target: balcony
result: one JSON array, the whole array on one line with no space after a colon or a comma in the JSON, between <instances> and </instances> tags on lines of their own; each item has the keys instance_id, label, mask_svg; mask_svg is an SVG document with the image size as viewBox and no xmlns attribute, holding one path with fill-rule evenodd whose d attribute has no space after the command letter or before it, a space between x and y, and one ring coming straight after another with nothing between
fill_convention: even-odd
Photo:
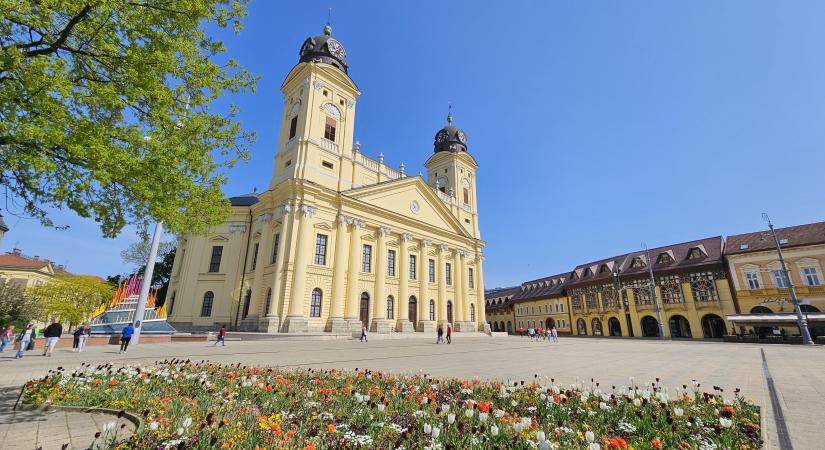
<instances>
[{"instance_id":1,"label":"balcony","mask_svg":"<svg viewBox=\"0 0 825 450\"><path fill-rule=\"evenodd\" d=\"M339 145L332 141L325 138L321 138L319 144L320 147L325 150L334 154L338 155L340 154Z\"/></svg>"}]
</instances>

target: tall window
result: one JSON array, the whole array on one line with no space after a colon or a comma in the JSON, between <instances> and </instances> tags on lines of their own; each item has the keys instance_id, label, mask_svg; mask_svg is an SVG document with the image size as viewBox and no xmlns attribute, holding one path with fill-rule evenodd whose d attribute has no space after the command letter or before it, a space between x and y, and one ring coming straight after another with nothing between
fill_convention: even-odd
<instances>
[{"instance_id":1,"label":"tall window","mask_svg":"<svg viewBox=\"0 0 825 450\"><path fill-rule=\"evenodd\" d=\"M266 293L265 302L263 313L263 315L269 315L270 306L271 306L272 289L268 288Z\"/></svg>"},{"instance_id":2,"label":"tall window","mask_svg":"<svg viewBox=\"0 0 825 450\"><path fill-rule=\"evenodd\" d=\"M470 289L473 289L474 287L474 279L473 268L468 268L468 285Z\"/></svg>"},{"instance_id":3,"label":"tall window","mask_svg":"<svg viewBox=\"0 0 825 450\"><path fill-rule=\"evenodd\" d=\"M772 270L772 274L775 286L775 287L780 288L785 288L789 287L789 283L785 275L782 270Z\"/></svg>"},{"instance_id":4,"label":"tall window","mask_svg":"<svg viewBox=\"0 0 825 450\"><path fill-rule=\"evenodd\" d=\"M718 293L715 286L714 277L711 272L702 272L698 273L690 273L690 283L693 296L696 301L718 301L719 299Z\"/></svg>"},{"instance_id":5,"label":"tall window","mask_svg":"<svg viewBox=\"0 0 825 450\"><path fill-rule=\"evenodd\" d=\"M465 205L469 205L469 189L467 188L463 188L463 202Z\"/></svg>"},{"instance_id":6,"label":"tall window","mask_svg":"<svg viewBox=\"0 0 825 450\"><path fill-rule=\"evenodd\" d=\"M287 139L291 139L296 136L297 128L297 121L298 117L296 116L291 119L289 133L289 138Z\"/></svg>"},{"instance_id":7,"label":"tall window","mask_svg":"<svg viewBox=\"0 0 825 450\"><path fill-rule=\"evenodd\" d=\"M434 322L435 318L435 304L434 300L431 299L429 303L429 320Z\"/></svg>"},{"instance_id":8,"label":"tall window","mask_svg":"<svg viewBox=\"0 0 825 450\"><path fill-rule=\"evenodd\" d=\"M760 287L758 273L754 271L755 272L746 272L745 275L749 290L750 289L759 289Z\"/></svg>"},{"instance_id":9,"label":"tall window","mask_svg":"<svg viewBox=\"0 0 825 450\"><path fill-rule=\"evenodd\" d=\"M213 291L208 291L204 294L201 312L201 317L210 317L211 313L214 297Z\"/></svg>"},{"instance_id":10,"label":"tall window","mask_svg":"<svg viewBox=\"0 0 825 450\"><path fill-rule=\"evenodd\" d=\"M258 254L259 247L259 243L256 242L254 245L252 258L251 265L251 270L255 271L256 267Z\"/></svg>"},{"instance_id":11,"label":"tall window","mask_svg":"<svg viewBox=\"0 0 825 450\"><path fill-rule=\"evenodd\" d=\"M316 241L314 263L317 265L326 265L327 235L320 234L316 234Z\"/></svg>"},{"instance_id":12,"label":"tall window","mask_svg":"<svg viewBox=\"0 0 825 450\"><path fill-rule=\"evenodd\" d=\"M212 252L209 267L209 273L216 273L220 271L220 266L223 246L212 246Z\"/></svg>"},{"instance_id":13,"label":"tall window","mask_svg":"<svg viewBox=\"0 0 825 450\"><path fill-rule=\"evenodd\" d=\"M387 259L387 275L393 277L394 277L396 272L395 268L396 264L396 254L395 250L388 250Z\"/></svg>"},{"instance_id":14,"label":"tall window","mask_svg":"<svg viewBox=\"0 0 825 450\"><path fill-rule=\"evenodd\" d=\"M322 292L319 288L315 288L312 292L311 296L310 311L310 317L321 317Z\"/></svg>"},{"instance_id":15,"label":"tall window","mask_svg":"<svg viewBox=\"0 0 825 450\"><path fill-rule=\"evenodd\" d=\"M812 286L820 285L820 280L816 268L812 267L803 267L803 273L807 285Z\"/></svg>"},{"instance_id":16,"label":"tall window","mask_svg":"<svg viewBox=\"0 0 825 450\"><path fill-rule=\"evenodd\" d=\"M451 273L451 264L446 262L445 267L445 276L447 286L452 284Z\"/></svg>"},{"instance_id":17,"label":"tall window","mask_svg":"<svg viewBox=\"0 0 825 450\"><path fill-rule=\"evenodd\" d=\"M475 306L476 305L472 304L470 306L470 320L471 322L475 322Z\"/></svg>"},{"instance_id":18,"label":"tall window","mask_svg":"<svg viewBox=\"0 0 825 450\"><path fill-rule=\"evenodd\" d=\"M249 314L250 305L251 301L252 293L251 289L248 289L244 298L244 300L243 313L242 318L247 318Z\"/></svg>"},{"instance_id":19,"label":"tall window","mask_svg":"<svg viewBox=\"0 0 825 450\"><path fill-rule=\"evenodd\" d=\"M336 126L337 124L334 118L327 117L326 120L325 130L324 134L324 138L334 142L336 135Z\"/></svg>"},{"instance_id":20,"label":"tall window","mask_svg":"<svg viewBox=\"0 0 825 450\"><path fill-rule=\"evenodd\" d=\"M434 283L435 281L435 262L433 259L429 259L428 262L429 276L428 278L430 283Z\"/></svg>"},{"instance_id":21,"label":"tall window","mask_svg":"<svg viewBox=\"0 0 825 450\"><path fill-rule=\"evenodd\" d=\"M275 263L277 259L277 255L279 247L280 234L275 234L273 240L273 249L271 259L271 263Z\"/></svg>"},{"instance_id":22,"label":"tall window","mask_svg":"<svg viewBox=\"0 0 825 450\"><path fill-rule=\"evenodd\" d=\"M409 266L409 279L411 280L415 280L416 278L416 256L414 255L410 255Z\"/></svg>"},{"instance_id":23,"label":"tall window","mask_svg":"<svg viewBox=\"0 0 825 450\"><path fill-rule=\"evenodd\" d=\"M371 273L371 260L372 246L364 244L363 246L362 259L362 272L367 273Z\"/></svg>"},{"instance_id":24,"label":"tall window","mask_svg":"<svg viewBox=\"0 0 825 450\"><path fill-rule=\"evenodd\" d=\"M394 319L394 299L392 296L388 296L387 301L387 319Z\"/></svg>"}]
</instances>

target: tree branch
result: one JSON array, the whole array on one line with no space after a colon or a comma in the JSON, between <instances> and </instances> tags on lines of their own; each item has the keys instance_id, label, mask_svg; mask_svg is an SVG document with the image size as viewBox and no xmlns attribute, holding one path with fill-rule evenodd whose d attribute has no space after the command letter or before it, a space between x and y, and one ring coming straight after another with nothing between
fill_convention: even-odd
<instances>
[{"instance_id":1,"label":"tree branch","mask_svg":"<svg viewBox=\"0 0 825 450\"><path fill-rule=\"evenodd\" d=\"M93 7L86 4L79 13L70 19L65 28L60 33L56 41L47 47L40 49L28 51L24 54L27 56L38 56L50 54L59 49L66 41L76 25L86 17Z\"/></svg>"}]
</instances>

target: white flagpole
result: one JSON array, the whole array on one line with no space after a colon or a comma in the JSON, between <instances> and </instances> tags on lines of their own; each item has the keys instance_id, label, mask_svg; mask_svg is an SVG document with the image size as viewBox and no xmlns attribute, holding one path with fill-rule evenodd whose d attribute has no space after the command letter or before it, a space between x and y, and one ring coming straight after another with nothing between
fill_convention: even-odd
<instances>
[{"instance_id":1,"label":"white flagpole","mask_svg":"<svg viewBox=\"0 0 825 450\"><path fill-rule=\"evenodd\" d=\"M130 342L131 346L139 343L148 295L151 287L151 283L154 267L157 257L162 231L162 222L157 222L154 232L149 257L145 268L139 297L134 316L133 323L135 330Z\"/></svg>"}]
</instances>

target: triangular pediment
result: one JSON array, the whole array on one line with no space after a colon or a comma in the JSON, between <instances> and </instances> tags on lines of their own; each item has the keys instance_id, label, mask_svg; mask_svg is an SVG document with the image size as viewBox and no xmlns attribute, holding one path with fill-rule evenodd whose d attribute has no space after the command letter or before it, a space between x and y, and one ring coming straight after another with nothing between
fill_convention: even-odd
<instances>
[{"instance_id":1,"label":"triangular pediment","mask_svg":"<svg viewBox=\"0 0 825 450\"><path fill-rule=\"evenodd\" d=\"M450 211L448 207L432 188L425 184L420 177L407 177L346 191L343 194L349 197L368 204L435 227L467 237L471 237L466 229Z\"/></svg>"}]
</instances>

